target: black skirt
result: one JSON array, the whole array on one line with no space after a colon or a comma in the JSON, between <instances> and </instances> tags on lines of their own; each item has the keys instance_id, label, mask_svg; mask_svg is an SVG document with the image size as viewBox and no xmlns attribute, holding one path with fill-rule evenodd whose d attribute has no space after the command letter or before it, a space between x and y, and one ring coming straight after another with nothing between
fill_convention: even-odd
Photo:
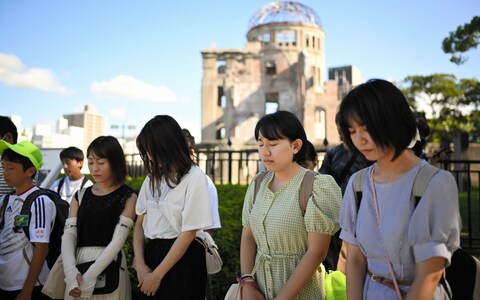
<instances>
[{"instance_id":1,"label":"black skirt","mask_svg":"<svg viewBox=\"0 0 480 300\"><path fill-rule=\"evenodd\" d=\"M204 300L206 287L207 273L206 269L205 252L204 246L194 240L190 245L183 257L169 270L162 280L158 292L153 296L147 296L140 292L140 299L170 299L175 300L179 299L186 300ZM175 241L175 239L154 239L147 241L145 248L145 256L146 264L153 270L158 266L165 257Z\"/></svg>"}]
</instances>

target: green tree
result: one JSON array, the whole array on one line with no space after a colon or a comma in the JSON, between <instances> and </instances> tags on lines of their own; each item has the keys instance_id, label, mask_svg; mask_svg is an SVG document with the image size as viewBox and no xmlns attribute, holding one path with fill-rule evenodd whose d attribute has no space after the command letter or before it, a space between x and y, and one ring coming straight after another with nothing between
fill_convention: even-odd
<instances>
[{"instance_id":1,"label":"green tree","mask_svg":"<svg viewBox=\"0 0 480 300\"><path fill-rule=\"evenodd\" d=\"M430 108L432 112L432 118L428 121L431 128L431 137L435 142L446 143L452 142L454 137L463 132L469 133L470 140L478 141L480 136L479 132L480 116L477 109L480 104L480 82L475 79L465 79L457 80L455 76L450 74L434 74L426 76L408 76L403 81L409 85L403 91L410 102L416 101L423 99ZM417 103L411 106L417 110L419 109Z\"/></svg>"},{"instance_id":2,"label":"green tree","mask_svg":"<svg viewBox=\"0 0 480 300\"><path fill-rule=\"evenodd\" d=\"M452 55L450 61L458 65L463 64L468 58L462 56L460 53L464 53L473 48L476 48L480 42L480 16L474 16L470 22L463 25L457 27L455 31L450 32L449 36L444 39L442 43L442 48L445 53Z\"/></svg>"}]
</instances>

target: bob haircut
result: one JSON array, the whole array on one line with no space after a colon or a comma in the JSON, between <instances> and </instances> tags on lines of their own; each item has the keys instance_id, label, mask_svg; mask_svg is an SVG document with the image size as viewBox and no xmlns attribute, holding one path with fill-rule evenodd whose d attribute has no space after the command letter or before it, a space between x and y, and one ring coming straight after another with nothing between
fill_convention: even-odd
<instances>
[{"instance_id":1,"label":"bob haircut","mask_svg":"<svg viewBox=\"0 0 480 300\"><path fill-rule=\"evenodd\" d=\"M342 131L344 139L349 149L354 149L358 152L352 141L349 130L351 121L354 120L358 123L365 126L376 145L382 149L393 148L395 152L392 160L395 160L407 147L414 138L416 134L416 124L415 117L405 97L400 90L391 83L387 81L379 79L373 79L360 85L353 89L346 95L342 101L338 112L339 116L339 125Z\"/></svg>"},{"instance_id":2,"label":"bob haircut","mask_svg":"<svg viewBox=\"0 0 480 300\"><path fill-rule=\"evenodd\" d=\"M137 146L148 174L151 178L151 188L154 189L155 184L160 191L160 183L163 177L168 186L173 187L179 183L184 175L188 173L194 163L190 155L190 149L186 138L181 128L173 117L166 115L157 115L145 124L137 138Z\"/></svg>"},{"instance_id":3,"label":"bob haircut","mask_svg":"<svg viewBox=\"0 0 480 300\"><path fill-rule=\"evenodd\" d=\"M127 172L126 169L126 163L124 153L122 148L118 141L115 137L111 136L99 136L89 144L87 151L87 158L94 154L100 158L107 159L110 167L113 178L113 184L124 184Z\"/></svg>"},{"instance_id":4,"label":"bob haircut","mask_svg":"<svg viewBox=\"0 0 480 300\"><path fill-rule=\"evenodd\" d=\"M286 111L278 111L274 113L266 115L260 119L256 125L254 132L256 142L258 139L260 134L268 140L274 140L287 139L292 142L299 138L302 142L302 147L293 157L293 161L294 161L300 164L305 160L305 156L307 140L306 134L304 129L298 118L293 113Z\"/></svg>"}]
</instances>

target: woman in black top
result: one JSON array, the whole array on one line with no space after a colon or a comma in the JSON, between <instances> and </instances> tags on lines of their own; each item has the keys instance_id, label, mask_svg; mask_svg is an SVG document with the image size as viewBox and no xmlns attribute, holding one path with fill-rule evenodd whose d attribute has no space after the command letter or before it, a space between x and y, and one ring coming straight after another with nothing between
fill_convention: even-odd
<instances>
[{"instance_id":1,"label":"woman in black top","mask_svg":"<svg viewBox=\"0 0 480 300\"><path fill-rule=\"evenodd\" d=\"M116 139L110 136L100 136L91 143L87 151L88 165L90 172L96 183L91 187L82 190L77 193L72 201L69 216L66 222L64 235L62 239L62 256L66 280L65 300L77 297L87 297L91 299L131 299L131 290L125 256L121 249L132 226L135 213L136 194L131 188L125 185L126 165L122 148ZM113 291L105 291L106 279L101 274L112 262L114 271L119 271L119 282ZM94 261L91 265L85 264Z\"/></svg>"}]
</instances>

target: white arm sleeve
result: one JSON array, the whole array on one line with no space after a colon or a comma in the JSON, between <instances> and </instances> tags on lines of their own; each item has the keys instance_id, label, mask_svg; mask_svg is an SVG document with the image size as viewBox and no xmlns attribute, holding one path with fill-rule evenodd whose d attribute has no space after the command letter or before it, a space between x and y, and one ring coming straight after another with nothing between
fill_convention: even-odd
<instances>
[{"instance_id":1,"label":"white arm sleeve","mask_svg":"<svg viewBox=\"0 0 480 300\"><path fill-rule=\"evenodd\" d=\"M75 253L76 255L77 233L77 217L71 217L66 220L64 232L62 239L61 252L64 270L66 287L67 293L78 286L76 277L78 273L80 273L76 267L76 260Z\"/></svg>"},{"instance_id":2,"label":"white arm sleeve","mask_svg":"<svg viewBox=\"0 0 480 300\"><path fill-rule=\"evenodd\" d=\"M125 216L121 215L118 223L113 234L111 242L107 246L96 260L82 276L84 281L80 288L82 297L88 297L92 295L96 282L97 277L101 274L110 263L117 257L118 253L122 248L129 233L133 225L133 220Z\"/></svg>"}]
</instances>

